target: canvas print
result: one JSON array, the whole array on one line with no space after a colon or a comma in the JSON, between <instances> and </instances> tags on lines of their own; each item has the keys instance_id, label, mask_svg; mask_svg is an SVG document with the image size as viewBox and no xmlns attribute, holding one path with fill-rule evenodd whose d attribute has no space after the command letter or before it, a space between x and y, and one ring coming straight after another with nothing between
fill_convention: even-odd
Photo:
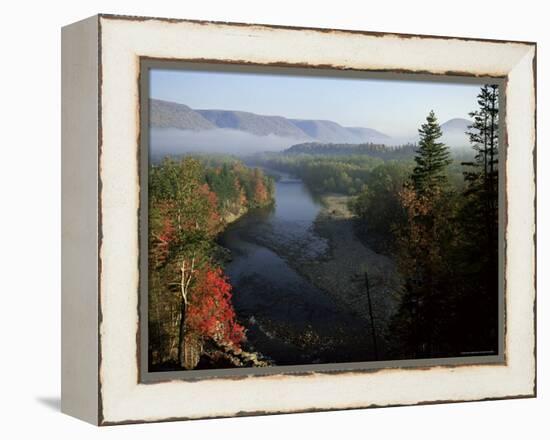
<instances>
[{"instance_id":1,"label":"canvas print","mask_svg":"<svg viewBox=\"0 0 550 440\"><path fill-rule=\"evenodd\" d=\"M333 364L356 362L473 357L499 355L499 200L499 85L490 83L349 76L332 76L169 67L148 70L148 281L147 290L148 368L149 372L280 366Z\"/></svg>"}]
</instances>

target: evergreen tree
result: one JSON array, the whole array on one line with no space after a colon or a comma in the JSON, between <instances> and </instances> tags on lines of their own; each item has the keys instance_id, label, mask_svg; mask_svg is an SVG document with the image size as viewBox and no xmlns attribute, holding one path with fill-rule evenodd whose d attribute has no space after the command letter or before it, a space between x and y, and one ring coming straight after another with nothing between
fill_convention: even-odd
<instances>
[{"instance_id":1,"label":"evergreen tree","mask_svg":"<svg viewBox=\"0 0 550 440\"><path fill-rule=\"evenodd\" d=\"M397 235L397 253L399 269L404 279L404 288L399 309L393 320L393 329L398 341L399 350L413 357L430 357L447 351L448 347L445 340L445 319L450 310L446 295L448 289L449 261L446 255L454 237L451 218L453 194L447 187L447 167L451 162L449 148L443 143L438 141L443 133L432 110L419 130L420 137L419 146L414 159L416 163L409 180L400 192L400 203L406 218Z\"/></svg>"},{"instance_id":2,"label":"evergreen tree","mask_svg":"<svg viewBox=\"0 0 550 440\"><path fill-rule=\"evenodd\" d=\"M419 193L430 192L436 188L440 188L445 185L447 179L445 171L447 166L451 163L449 148L443 143L437 140L441 138L442 133L433 109L427 117L425 122L418 131L420 135L419 147L416 155L414 159L416 163L411 179L415 190Z\"/></svg>"},{"instance_id":3,"label":"evergreen tree","mask_svg":"<svg viewBox=\"0 0 550 440\"><path fill-rule=\"evenodd\" d=\"M496 350L498 345L498 166L499 140L498 136L499 120L499 91L497 85L486 85L481 88L478 98L479 109L469 114L474 119L468 133L475 153L474 161L462 163L468 168L464 173L466 188L463 194L463 202L460 214L461 235L462 240L460 260L464 266L461 271L465 274L461 282L464 292L462 296L464 304L468 304L468 325L460 326L466 329L465 340L475 341L486 349Z\"/></svg>"},{"instance_id":4,"label":"evergreen tree","mask_svg":"<svg viewBox=\"0 0 550 440\"><path fill-rule=\"evenodd\" d=\"M474 162L462 163L470 169L463 174L467 185L465 196L470 198L470 206L472 214L477 214L478 223L483 226L488 245L491 249L495 247L498 227L498 161L499 93L497 85L486 85L481 88L478 98L479 109L469 114L474 120L468 133L470 140L476 153Z\"/></svg>"}]
</instances>

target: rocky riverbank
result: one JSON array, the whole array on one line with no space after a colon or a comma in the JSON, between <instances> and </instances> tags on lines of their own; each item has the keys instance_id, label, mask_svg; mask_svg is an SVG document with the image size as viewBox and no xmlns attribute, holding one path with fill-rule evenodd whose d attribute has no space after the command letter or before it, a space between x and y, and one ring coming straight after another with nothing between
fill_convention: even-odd
<instances>
[{"instance_id":1,"label":"rocky riverbank","mask_svg":"<svg viewBox=\"0 0 550 440\"><path fill-rule=\"evenodd\" d=\"M330 194L321 198L323 206L314 224L314 230L320 236L328 240L329 248L325 256L319 259L297 265L297 269L315 285L336 297L352 310L356 311L365 320L370 321L365 282L365 272L368 273L374 320L380 347L383 351L387 326L396 306L397 301L396 296L400 284L395 263L389 257L377 253L364 245L355 235L352 214L348 207L349 196Z\"/></svg>"}]
</instances>

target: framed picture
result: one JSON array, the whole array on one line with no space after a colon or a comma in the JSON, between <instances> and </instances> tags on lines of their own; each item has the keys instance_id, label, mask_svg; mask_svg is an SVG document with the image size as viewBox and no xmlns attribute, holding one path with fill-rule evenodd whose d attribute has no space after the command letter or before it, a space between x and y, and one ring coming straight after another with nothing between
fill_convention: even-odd
<instances>
[{"instance_id":1,"label":"framed picture","mask_svg":"<svg viewBox=\"0 0 550 440\"><path fill-rule=\"evenodd\" d=\"M62 234L62 411L97 425L527 397L536 396L535 294L536 112L536 47L534 43L102 15L63 27Z\"/></svg>"}]
</instances>

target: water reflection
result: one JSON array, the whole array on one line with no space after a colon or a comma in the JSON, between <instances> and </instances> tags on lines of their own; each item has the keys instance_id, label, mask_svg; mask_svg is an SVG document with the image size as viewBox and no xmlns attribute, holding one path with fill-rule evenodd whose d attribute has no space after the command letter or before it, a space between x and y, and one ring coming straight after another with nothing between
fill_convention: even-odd
<instances>
[{"instance_id":1,"label":"water reflection","mask_svg":"<svg viewBox=\"0 0 550 440\"><path fill-rule=\"evenodd\" d=\"M234 289L233 301L239 320L248 328L246 349L258 351L278 365L371 360L370 338L366 334L366 324L354 312L343 307L329 294L313 285L295 269L300 262L324 257L329 249L327 241L315 233L313 225L321 207L301 181L282 174L276 185L275 207L257 210L248 214L227 229L221 238L221 244L232 251L232 261L225 267Z\"/></svg>"}]
</instances>

